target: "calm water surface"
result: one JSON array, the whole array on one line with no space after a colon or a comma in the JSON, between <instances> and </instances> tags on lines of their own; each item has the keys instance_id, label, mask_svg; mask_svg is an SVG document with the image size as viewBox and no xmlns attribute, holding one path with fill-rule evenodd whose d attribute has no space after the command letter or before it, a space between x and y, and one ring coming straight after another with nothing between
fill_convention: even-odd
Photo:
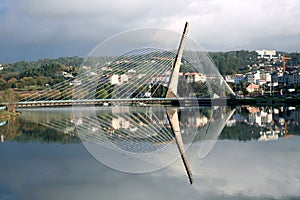
<instances>
[{"instance_id":1,"label":"calm water surface","mask_svg":"<svg viewBox=\"0 0 300 200\"><path fill-rule=\"evenodd\" d=\"M121 110L114 108L81 109L73 110L68 108L60 109L48 109L22 110L22 117L9 121L0 127L1 142L0 147L0 199L135 199L300 199L300 128L300 109L283 107L273 108L262 107L216 108L181 108L177 109L184 146L187 150L187 155L194 179L194 184L190 185L180 156L171 159L174 154L179 155L173 137L167 133L171 130L165 108L125 108ZM121 171L130 171L129 166L141 164L140 159L157 169L147 173L126 173ZM105 151L107 155L100 157L87 144L87 139L95 135L100 136L92 141L110 150ZM128 159L116 160L114 151L128 157L133 155L135 160ZM153 163L143 158L148 156ZM140 170L142 165L134 169ZM152 130L158 130L155 135Z\"/></svg>"}]
</instances>

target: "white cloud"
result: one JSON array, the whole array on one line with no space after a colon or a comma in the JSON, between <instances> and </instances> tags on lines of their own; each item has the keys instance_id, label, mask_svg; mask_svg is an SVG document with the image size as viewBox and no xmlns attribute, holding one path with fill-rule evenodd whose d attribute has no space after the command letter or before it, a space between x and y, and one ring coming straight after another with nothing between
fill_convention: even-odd
<instances>
[{"instance_id":1,"label":"white cloud","mask_svg":"<svg viewBox=\"0 0 300 200\"><path fill-rule=\"evenodd\" d=\"M271 197L279 199L284 196L300 196L299 186L300 180L299 168L300 160L297 156L299 152L298 144L300 137L294 137L293 140L285 141L284 139L271 142L261 142L255 141L249 142L225 141L227 140L219 141L209 156L201 160L197 157L197 153L201 147L201 143L196 143L187 151L195 181L193 187L201 194L213 195L220 194L233 197L237 196L244 197L251 197L262 198ZM161 173L155 175L162 175L177 176L187 177L182 164L179 160Z\"/></svg>"}]
</instances>

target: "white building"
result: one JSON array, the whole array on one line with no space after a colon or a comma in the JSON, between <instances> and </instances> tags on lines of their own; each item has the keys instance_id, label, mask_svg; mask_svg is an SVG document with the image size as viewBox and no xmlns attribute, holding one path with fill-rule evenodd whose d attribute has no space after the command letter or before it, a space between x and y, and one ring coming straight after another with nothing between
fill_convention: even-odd
<instances>
[{"instance_id":1,"label":"white building","mask_svg":"<svg viewBox=\"0 0 300 200\"><path fill-rule=\"evenodd\" d=\"M188 83L192 83L202 81L200 82L205 82L207 78L206 77L206 76L200 73L195 72L192 72L188 73L182 74Z\"/></svg>"},{"instance_id":2,"label":"white building","mask_svg":"<svg viewBox=\"0 0 300 200\"><path fill-rule=\"evenodd\" d=\"M129 79L128 75L124 74L120 75L118 74L114 74L109 77L109 81L111 85L121 85L129 81Z\"/></svg>"},{"instance_id":3,"label":"white building","mask_svg":"<svg viewBox=\"0 0 300 200\"><path fill-rule=\"evenodd\" d=\"M72 80L74 81L70 82L70 85L78 86L82 84L81 80Z\"/></svg>"},{"instance_id":4,"label":"white building","mask_svg":"<svg viewBox=\"0 0 300 200\"><path fill-rule=\"evenodd\" d=\"M272 81L272 77L270 73L268 73L262 72L260 75L260 80L259 78L258 84L261 85L269 83Z\"/></svg>"},{"instance_id":5,"label":"white building","mask_svg":"<svg viewBox=\"0 0 300 200\"><path fill-rule=\"evenodd\" d=\"M170 76L162 75L158 76L155 76L151 77L150 83L154 84L163 83L163 85L167 86L169 82L170 78Z\"/></svg>"},{"instance_id":6,"label":"white building","mask_svg":"<svg viewBox=\"0 0 300 200\"><path fill-rule=\"evenodd\" d=\"M119 83L119 75L118 74L114 74L110 76L110 84L113 85L118 85Z\"/></svg>"},{"instance_id":7,"label":"white building","mask_svg":"<svg viewBox=\"0 0 300 200\"><path fill-rule=\"evenodd\" d=\"M246 74L246 81L249 83L258 84L260 79L260 71L258 71L254 73L250 73Z\"/></svg>"},{"instance_id":8,"label":"white building","mask_svg":"<svg viewBox=\"0 0 300 200\"><path fill-rule=\"evenodd\" d=\"M276 55L276 51L274 50L256 50L256 51L258 54L258 58L264 58L269 60L273 59L277 59L278 57Z\"/></svg>"},{"instance_id":9,"label":"white building","mask_svg":"<svg viewBox=\"0 0 300 200\"><path fill-rule=\"evenodd\" d=\"M234 77L230 75L226 75L225 77L225 81L228 83L235 83L235 81Z\"/></svg>"},{"instance_id":10,"label":"white building","mask_svg":"<svg viewBox=\"0 0 300 200\"><path fill-rule=\"evenodd\" d=\"M93 71L89 72L88 76L96 76L98 74L95 72L91 72Z\"/></svg>"},{"instance_id":11,"label":"white building","mask_svg":"<svg viewBox=\"0 0 300 200\"><path fill-rule=\"evenodd\" d=\"M67 72L63 71L62 73L65 78L74 78L73 75Z\"/></svg>"},{"instance_id":12,"label":"white building","mask_svg":"<svg viewBox=\"0 0 300 200\"><path fill-rule=\"evenodd\" d=\"M0 71L2 71L4 69L1 63L0 65Z\"/></svg>"},{"instance_id":13,"label":"white building","mask_svg":"<svg viewBox=\"0 0 300 200\"><path fill-rule=\"evenodd\" d=\"M130 80L129 79L128 75L124 74L120 75L120 84L126 83Z\"/></svg>"}]
</instances>

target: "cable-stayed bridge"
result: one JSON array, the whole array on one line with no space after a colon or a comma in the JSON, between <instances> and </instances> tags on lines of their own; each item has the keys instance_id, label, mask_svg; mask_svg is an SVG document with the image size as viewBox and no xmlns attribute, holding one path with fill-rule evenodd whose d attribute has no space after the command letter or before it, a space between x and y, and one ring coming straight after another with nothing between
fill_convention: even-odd
<instances>
[{"instance_id":1,"label":"cable-stayed bridge","mask_svg":"<svg viewBox=\"0 0 300 200\"><path fill-rule=\"evenodd\" d=\"M174 145L170 146L171 163L180 156L191 184L193 183L192 171L186 153L181 122L182 112L179 108L191 106L195 109L189 112L199 113L199 105L226 105L227 96L234 94L210 59L204 51L197 51L193 48L196 44L187 37L188 29L188 23L186 23L183 33L179 38L179 44L176 50L150 47L141 47L130 51L109 61L102 62L101 57L91 56L87 58L75 79L61 82L43 90L26 97L15 105L19 108L37 107L84 106L113 105L109 108L126 108L125 104L143 106L157 104L161 105L163 119L157 122L163 122L163 126L147 123L155 118L155 113L146 111L145 113L135 112L127 114L122 113L122 118L135 125L132 129L112 128L109 121L114 117L105 115L97 116L97 111L92 111L90 115L83 120L87 123L77 124L76 129L87 148L99 161L103 159L111 165L116 164L109 157L107 161L103 153L111 149L116 157L122 153L121 160L126 153L129 159L147 160L147 164L156 168L153 158L159 153L157 158L161 160L163 156L159 150L162 144L175 143L177 153L173 150ZM214 131L213 135L218 137L226 121L232 115L218 115L217 122L223 123L208 126L206 130ZM147 165L141 169L149 169ZM208 131L204 136L209 136ZM136 127L139 131L135 131Z\"/></svg>"},{"instance_id":2,"label":"cable-stayed bridge","mask_svg":"<svg viewBox=\"0 0 300 200\"><path fill-rule=\"evenodd\" d=\"M26 97L16 104L17 107L38 107L79 105L83 106L88 105L106 105L135 104L139 105L148 104L157 104L178 106L215 105L225 105L227 97L234 93L220 74L205 52L190 50L189 46L191 42L187 40L188 24L186 24L177 50L170 50L148 47L141 48L132 50L118 57L113 57L110 61L102 62L100 57L90 57L86 59L75 79L64 81L54 85L45 90L37 92L31 95ZM188 50L183 50L186 44Z\"/></svg>"}]
</instances>

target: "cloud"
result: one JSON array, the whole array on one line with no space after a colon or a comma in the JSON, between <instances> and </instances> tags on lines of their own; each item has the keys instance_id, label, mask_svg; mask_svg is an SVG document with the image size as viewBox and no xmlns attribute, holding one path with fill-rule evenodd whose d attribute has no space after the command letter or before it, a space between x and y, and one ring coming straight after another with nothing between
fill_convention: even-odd
<instances>
[{"instance_id":1,"label":"cloud","mask_svg":"<svg viewBox=\"0 0 300 200\"><path fill-rule=\"evenodd\" d=\"M108 1L98 0L79 0L75 2L71 0L60 1L56 0L51 1L25 0L16 1L2 0L0 4L0 25L5 28L0 34L0 42L6 44L0 47L1 51L8 46L15 46L17 52L19 47L24 46L35 55L35 45L42 45L46 48L48 44L56 43L63 46L70 42L82 46L83 51L89 51L90 45L82 45L86 43L92 43L96 46L99 42L118 32L135 28L148 27L154 27L165 28L181 32L185 21L189 21L191 25L190 36L209 50L224 50L270 48L291 51L299 51L300 38L300 2L296 0L261 1L257 0L233 0L229 2L224 0L214 0L210 1L204 0L197 1L193 0L185 1L175 0L171 2L155 0L147 1L130 0L125 2L121 0L112 0ZM0 56L0 60L9 60L9 57ZM70 48L66 54L77 53ZM29 56L25 54L18 59L25 59ZM63 56L60 51L57 55ZM46 52L43 57L48 57Z\"/></svg>"},{"instance_id":2,"label":"cloud","mask_svg":"<svg viewBox=\"0 0 300 200\"><path fill-rule=\"evenodd\" d=\"M0 150L4 152L0 168L3 173L0 174L0 197L20 197L28 199L73 199L82 199L88 196L91 199L118 199L122 197L129 199L139 199L143 197L150 199L228 199L257 199L270 198L279 199L300 196L299 186L300 182L299 165L299 142L300 138L296 136L288 140L281 139L277 141L263 142L253 141L249 142L227 141L219 141L211 154L203 160L197 159L197 152L201 143L193 144L188 154L195 180L193 186L189 185L184 169L183 164L179 161L164 169L156 172L137 175L119 172L106 167L91 157L81 144L66 145L56 144L29 144L7 143L0 146Z\"/></svg>"}]
</instances>

